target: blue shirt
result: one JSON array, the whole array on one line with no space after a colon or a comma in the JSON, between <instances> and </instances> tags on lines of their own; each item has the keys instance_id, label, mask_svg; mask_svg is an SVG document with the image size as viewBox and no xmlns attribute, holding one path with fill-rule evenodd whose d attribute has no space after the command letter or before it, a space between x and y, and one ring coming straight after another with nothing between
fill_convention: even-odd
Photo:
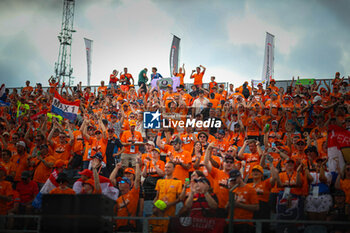
<instances>
[{"instance_id":1,"label":"blue shirt","mask_svg":"<svg viewBox=\"0 0 350 233\"><path fill-rule=\"evenodd\" d=\"M151 76L151 80L156 79L163 78L161 74L158 73L154 74L152 72Z\"/></svg>"}]
</instances>

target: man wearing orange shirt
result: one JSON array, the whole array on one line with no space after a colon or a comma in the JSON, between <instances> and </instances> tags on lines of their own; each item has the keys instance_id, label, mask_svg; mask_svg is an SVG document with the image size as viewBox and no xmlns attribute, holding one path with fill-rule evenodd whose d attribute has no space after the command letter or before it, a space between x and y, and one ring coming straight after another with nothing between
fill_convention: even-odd
<instances>
[{"instance_id":1,"label":"man wearing orange shirt","mask_svg":"<svg viewBox=\"0 0 350 233\"><path fill-rule=\"evenodd\" d=\"M109 86L112 87L116 88L117 86L117 81L119 81L118 77L117 76L119 72L117 70L113 70L112 74L110 75Z\"/></svg>"},{"instance_id":2,"label":"man wearing orange shirt","mask_svg":"<svg viewBox=\"0 0 350 233\"><path fill-rule=\"evenodd\" d=\"M175 68L174 66L173 74L175 77L179 77L180 79L180 85L184 85L184 80L185 72L184 63L183 66L179 68L179 73L177 73L175 72Z\"/></svg>"},{"instance_id":3,"label":"man wearing orange shirt","mask_svg":"<svg viewBox=\"0 0 350 233\"><path fill-rule=\"evenodd\" d=\"M26 84L26 87L23 88L21 92L23 96L24 95L28 95L33 91L33 87L31 85L30 87L30 82L28 79L25 84Z\"/></svg>"},{"instance_id":4,"label":"man wearing orange shirt","mask_svg":"<svg viewBox=\"0 0 350 233\"><path fill-rule=\"evenodd\" d=\"M227 187L227 179L228 181L230 171L236 168L234 164L234 158L230 156L225 156L224 162L223 165L223 170L220 170L212 166L211 161L210 163L210 158L212 155L212 151L214 147L214 143L210 143L205 153L204 161L204 165L205 165L211 177L214 182L213 186L214 192L217 196L219 202L217 207L222 209L225 208L229 200L229 195Z\"/></svg>"},{"instance_id":5,"label":"man wearing orange shirt","mask_svg":"<svg viewBox=\"0 0 350 233\"><path fill-rule=\"evenodd\" d=\"M49 146L50 145L54 152L54 157L57 159L61 159L70 162L72 158L71 149L72 146L74 141L74 138L70 129L69 127L69 141L67 141L67 136L65 132L61 131L59 134L59 140L56 144L52 139L53 135L56 129L60 128L61 126L55 121L51 131L48 137Z\"/></svg>"},{"instance_id":6,"label":"man wearing orange shirt","mask_svg":"<svg viewBox=\"0 0 350 233\"><path fill-rule=\"evenodd\" d=\"M255 189L247 185L244 181L239 170L232 170L229 174L228 184L228 188L231 188L237 185L237 187L232 191L235 193L234 210L234 219L253 219L254 211L259 211L259 202L257 194ZM254 228L252 223L236 222L234 227L235 231L239 232L250 233L254 232ZM229 202L227 207L230 208Z\"/></svg>"},{"instance_id":7,"label":"man wearing orange shirt","mask_svg":"<svg viewBox=\"0 0 350 233\"><path fill-rule=\"evenodd\" d=\"M136 124L137 123L133 120L129 121L130 130L126 131L122 134L121 141L125 149L125 151L121 156L121 160L123 167L127 167L131 164L132 167L135 167L136 157L136 156L139 151L139 146L144 144L143 143L143 139L141 133L135 130Z\"/></svg>"},{"instance_id":8,"label":"man wearing orange shirt","mask_svg":"<svg viewBox=\"0 0 350 233\"><path fill-rule=\"evenodd\" d=\"M276 85L275 87L276 81L273 79L270 80L270 84L269 88L270 88L272 92L274 92L278 93L279 89Z\"/></svg>"},{"instance_id":9,"label":"man wearing orange shirt","mask_svg":"<svg viewBox=\"0 0 350 233\"><path fill-rule=\"evenodd\" d=\"M107 93L107 86L104 85L104 81L101 81L101 85L102 86L98 87L98 94L102 94L104 97Z\"/></svg>"},{"instance_id":10,"label":"man wearing orange shirt","mask_svg":"<svg viewBox=\"0 0 350 233\"><path fill-rule=\"evenodd\" d=\"M27 158L28 156L26 152L25 151L26 145L24 141L20 141L16 143L16 148L17 152L11 159L12 161L15 165L15 175L14 180L16 181L20 181L21 179L21 175L23 171L28 170L28 165Z\"/></svg>"},{"instance_id":11,"label":"man wearing orange shirt","mask_svg":"<svg viewBox=\"0 0 350 233\"><path fill-rule=\"evenodd\" d=\"M139 200L139 192L141 172L140 169L140 158L136 162L135 182L133 186L131 186L131 181L127 177L123 177L118 183L120 192L120 195L116 202L116 216L122 216L126 217L131 216L136 216L137 208ZM117 228L117 232L130 232L128 231L135 232L136 224L134 220L116 220Z\"/></svg>"},{"instance_id":12,"label":"man wearing orange shirt","mask_svg":"<svg viewBox=\"0 0 350 233\"><path fill-rule=\"evenodd\" d=\"M194 79L194 85L196 85L198 87L202 87L203 81L203 77L206 70L206 68L204 66L200 65L200 66L196 68L196 70L192 70L192 72L190 78L190 79ZM194 74L195 71L198 73ZM202 67L202 72L201 70Z\"/></svg>"},{"instance_id":13,"label":"man wearing orange shirt","mask_svg":"<svg viewBox=\"0 0 350 233\"><path fill-rule=\"evenodd\" d=\"M245 161L246 163L244 171L244 176L246 179L247 175L249 178L252 178L251 173L254 166L260 164L260 159L262 155L262 150L258 141L254 140L245 140L243 146L240 150L238 154L238 158ZM245 150L248 145L251 153L244 153Z\"/></svg>"},{"instance_id":14,"label":"man wearing orange shirt","mask_svg":"<svg viewBox=\"0 0 350 233\"><path fill-rule=\"evenodd\" d=\"M126 91L128 91L131 83L130 80L132 80L132 85L134 85L134 80L131 74L127 72L129 71L128 70L125 66L124 70L124 74L120 73L120 80L119 80L121 84L120 89L121 87L121 90L125 92Z\"/></svg>"},{"instance_id":15,"label":"man wearing orange shirt","mask_svg":"<svg viewBox=\"0 0 350 233\"><path fill-rule=\"evenodd\" d=\"M189 176L189 169L191 168L191 164L192 158L190 152L182 150L182 143L181 139L177 136L170 142L174 149L174 150L173 154L172 152L168 153L167 160L167 162L171 161L175 164L174 177L182 181L183 185L185 183L185 179L190 177Z\"/></svg>"},{"instance_id":16,"label":"man wearing orange shirt","mask_svg":"<svg viewBox=\"0 0 350 233\"><path fill-rule=\"evenodd\" d=\"M56 160L50 153L49 155L48 145L44 144L40 146L36 156L35 155L34 161L30 162L30 166L33 166L35 170L34 172L33 181L37 182L40 190L46 181L49 177L52 169Z\"/></svg>"},{"instance_id":17,"label":"man wearing orange shirt","mask_svg":"<svg viewBox=\"0 0 350 233\"><path fill-rule=\"evenodd\" d=\"M12 186L10 182L6 181L5 181L7 170L6 172L6 168L0 165L0 216L2 215L6 215L7 213L7 205L12 199L12 194L13 194L12 190ZM1 218L0 221L0 229L4 229L5 225L5 218Z\"/></svg>"},{"instance_id":18,"label":"man wearing orange shirt","mask_svg":"<svg viewBox=\"0 0 350 233\"><path fill-rule=\"evenodd\" d=\"M215 83L215 76L211 76L211 82L209 84L209 89L211 94L213 92L213 88L216 87L217 89L217 85L218 85L216 81Z\"/></svg>"}]
</instances>

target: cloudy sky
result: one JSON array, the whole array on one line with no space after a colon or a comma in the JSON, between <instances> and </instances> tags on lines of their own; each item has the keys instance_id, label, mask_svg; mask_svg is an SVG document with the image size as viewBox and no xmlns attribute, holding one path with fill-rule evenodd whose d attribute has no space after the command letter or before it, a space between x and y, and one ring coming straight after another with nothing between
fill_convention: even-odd
<instances>
[{"instance_id":1,"label":"cloudy sky","mask_svg":"<svg viewBox=\"0 0 350 233\"><path fill-rule=\"evenodd\" d=\"M102 80L108 81L112 69L122 70L126 66L136 79L141 69L156 66L163 76L169 76L169 53L173 33L181 38L180 64L184 63L187 73L184 81L189 82L189 74L193 68L201 64L208 68L203 80L208 83L210 76L215 75L218 81L230 82L239 85L246 80L261 78L264 52L265 31L275 35L275 68L274 73L276 79L290 79L293 75L305 78L331 78L337 70L344 76L350 75L350 2L346 0L331 1L325 0L266 1L254 0L229 0L225 1L187 0L76 0L75 10L74 27L77 32L73 34L72 55L73 76L75 76L75 84L80 81L86 84L87 69L84 37L93 39L92 76L91 84L97 84ZM54 64L57 60L59 44L57 38L61 25L63 0L0 0L0 81L11 87L23 86L26 79L45 84L54 71Z\"/></svg>"}]
</instances>

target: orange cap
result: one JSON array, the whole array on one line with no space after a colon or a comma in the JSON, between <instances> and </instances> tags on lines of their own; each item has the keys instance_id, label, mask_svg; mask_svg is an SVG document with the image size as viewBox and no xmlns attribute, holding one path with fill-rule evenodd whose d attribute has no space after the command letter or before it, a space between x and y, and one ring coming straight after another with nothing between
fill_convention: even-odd
<instances>
[{"instance_id":1,"label":"orange cap","mask_svg":"<svg viewBox=\"0 0 350 233\"><path fill-rule=\"evenodd\" d=\"M126 168L124 171L124 173L128 173L136 175L135 174L135 172L133 168Z\"/></svg>"},{"instance_id":2,"label":"orange cap","mask_svg":"<svg viewBox=\"0 0 350 233\"><path fill-rule=\"evenodd\" d=\"M67 165L65 161L60 159L59 159L55 162L54 167L56 168L60 168Z\"/></svg>"},{"instance_id":3,"label":"orange cap","mask_svg":"<svg viewBox=\"0 0 350 233\"><path fill-rule=\"evenodd\" d=\"M256 165L251 169L254 170L254 169L259 170L263 175L264 173L262 166L258 165Z\"/></svg>"},{"instance_id":4,"label":"orange cap","mask_svg":"<svg viewBox=\"0 0 350 233\"><path fill-rule=\"evenodd\" d=\"M93 179L88 179L88 180L84 182L84 184L88 184L92 186L94 189L95 187L95 183Z\"/></svg>"},{"instance_id":5,"label":"orange cap","mask_svg":"<svg viewBox=\"0 0 350 233\"><path fill-rule=\"evenodd\" d=\"M130 126L136 126L136 122L134 120L130 120L129 123Z\"/></svg>"}]
</instances>

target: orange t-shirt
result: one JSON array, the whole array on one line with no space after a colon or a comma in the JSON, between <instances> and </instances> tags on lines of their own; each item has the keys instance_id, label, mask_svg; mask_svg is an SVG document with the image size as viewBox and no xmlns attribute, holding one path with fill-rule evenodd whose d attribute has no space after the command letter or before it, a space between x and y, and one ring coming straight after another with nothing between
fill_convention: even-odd
<instances>
[{"instance_id":1,"label":"orange t-shirt","mask_svg":"<svg viewBox=\"0 0 350 233\"><path fill-rule=\"evenodd\" d=\"M58 187L57 187L50 191L50 194L74 194L72 195L76 194L74 190L70 188L62 189Z\"/></svg>"},{"instance_id":2,"label":"orange t-shirt","mask_svg":"<svg viewBox=\"0 0 350 233\"><path fill-rule=\"evenodd\" d=\"M144 166L146 166L146 169L147 175L151 175L153 177L159 177L159 175L158 175L155 167L152 161L145 160L144 162ZM159 159L156 163L156 167L157 165L163 172L165 168L165 164L164 161L163 161Z\"/></svg>"},{"instance_id":3,"label":"orange t-shirt","mask_svg":"<svg viewBox=\"0 0 350 233\"><path fill-rule=\"evenodd\" d=\"M139 147L136 145L129 145L124 147L125 148L125 152L123 153L130 154L137 154L139 150ZM124 132L121 138L121 142L126 143L130 142L128 140L133 138L132 134L130 130ZM134 139L138 142L142 142L143 140L141 133L137 131L134 131Z\"/></svg>"},{"instance_id":4,"label":"orange t-shirt","mask_svg":"<svg viewBox=\"0 0 350 233\"><path fill-rule=\"evenodd\" d=\"M296 184L297 172L293 171L294 172L290 175L287 174L287 172L283 172L279 174L280 179L283 186L284 187L289 187L291 188L290 193L297 195L301 195L303 190L302 191L302 187L295 187ZM301 176L301 180L303 180L302 178Z\"/></svg>"},{"instance_id":5,"label":"orange t-shirt","mask_svg":"<svg viewBox=\"0 0 350 233\"><path fill-rule=\"evenodd\" d=\"M247 175L249 175L249 178L251 178L251 173L252 169L255 165L259 165L260 163L260 157L258 152L254 153L244 153L243 155L244 159L246 162L246 166L244 172L244 178Z\"/></svg>"},{"instance_id":6,"label":"orange t-shirt","mask_svg":"<svg viewBox=\"0 0 350 233\"><path fill-rule=\"evenodd\" d=\"M192 159L191 154L187 151L182 150L184 151L180 152L174 151L173 154L174 161L178 161L177 160L183 163L184 164L191 164ZM173 177L179 179L177 180L181 180L184 185L184 183L186 178L189 178L189 170L187 170L180 165L176 165L173 173ZM169 161L169 157L168 156L166 160L167 162Z\"/></svg>"},{"instance_id":7,"label":"orange t-shirt","mask_svg":"<svg viewBox=\"0 0 350 233\"><path fill-rule=\"evenodd\" d=\"M249 186L255 189L257 193L258 199L259 201L268 202L269 200L270 191L272 188L270 180L270 177L269 179L262 181L257 184L252 183L246 184Z\"/></svg>"},{"instance_id":8,"label":"orange t-shirt","mask_svg":"<svg viewBox=\"0 0 350 233\"><path fill-rule=\"evenodd\" d=\"M218 207L221 208L225 208L227 203L229 199L229 191L226 187L228 178L229 178L229 174L228 174L225 172L214 167L212 167L210 174L212 176L214 183L215 184L211 184L217 197L218 199Z\"/></svg>"},{"instance_id":9,"label":"orange t-shirt","mask_svg":"<svg viewBox=\"0 0 350 233\"><path fill-rule=\"evenodd\" d=\"M21 175L23 171L29 170L27 159L28 156L26 152L25 154L21 156L17 154L12 157L11 159L12 161L15 165L15 172L16 174L14 180L17 181L21 181Z\"/></svg>"},{"instance_id":10,"label":"orange t-shirt","mask_svg":"<svg viewBox=\"0 0 350 233\"><path fill-rule=\"evenodd\" d=\"M345 180L340 179L340 186L342 190L343 190L346 195L346 203L349 204L350 204L350 179L343 179Z\"/></svg>"},{"instance_id":11,"label":"orange t-shirt","mask_svg":"<svg viewBox=\"0 0 350 233\"><path fill-rule=\"evenodd\" d=\"M6 197L12 196L13 193L12 188L12 184L10 182L3 180L1 181L0 182L0 195L1 195L8 196ZM7 202L2 199L0 199L0 215L6 215L7 213L7 206L8 202Z\"/></svg>"},{"instance_id":12,"label":"orange t-shirt","mask_svg":"<svg viewBox=\"0 0 350 233\"><path fill-rule=\"evenodd\" d=\"M235 196L235 200L236 202L240 202L244 204L258 204L259 202L258 196L255 189L247 185L246 185L242 187L238 187L234 190ZM237 206L234 210L234 219L252 219L253 217L254 212L241 208L237 208ZM247 223L251 225L254 223Z\"/></svg>"},{"instance_id":13,"label":"orange t-shirt","mask_svg":"<svg viewBox=\"0 0 350 233\"><path fill-rule=\"evenodd\" d=\"M56 144L54 141L52 148L54 152L54 157L55 157L57 161L57 159L61 159L67 161L69 160L72 155L71 152L71 145L69 143L63 144L62 144L58 141Z\"/></svg>"},{"instance_id":14,"label":"orange t-shirt","mask_svg":"<svg viewBox=\"0 0 350 233\"><path fill-rule=\"evenodd\" d=\"M184 85L184 78L185 74L183 73L176 73L175 76L180 78L180 85Z\"/></svg>"},{"instance_id":15,"label":"orange t-shirt","mask_svg":"<svg viewBox=\"0 0 350 233\"><path fill-rule=\"evenodd\" d=\"M190 152L192 154L194 144L194 140L192 136L192 134L190 134L184 133L180 135L180 138L183 143L182 144L183 150Z\"/></svg>"},{"instance_id":16,"label":"orange t-shirt","mask_svg":"<svg viewBox=\"0 0 350 233\"><path fill-rule=\"evenodd\" d=\"M45 183L46 181L49 177L51 173L52 169L44 165L44 163L36 158L35 159L35 166L36 166L33 178L33 182L34 181L38 183ZM53 155L48 155L47 157L43 158L47 163L52 163L54 166L54 164L56 160Z\"/></svg>"},{"instance_id":17,"label":"orange t-shirt","mask_svg":"<svg viewBox=\"0 0 350 233\"><path fill-rule=\"evenodd\" d=\"M131 216L136 216L137 209L139 198L139 189L140 188L136 189L133 187L128 193L120 196L119 197L116 202L118 207L117 212L117 216L122 216L126 217ZM128 220L126 219L122 219L120 220L116 220L117 226L117 228L128 225ZM129 220L130 224L131 224L136 227L135 221L133 220Z\"/></svg>"},{"instance_id":18,"label":"orange t-shirt","mask_svg":"<svg viewBox=\"0 0 350 233\"><path fill-rule=\"evenodd\" d=\"M73 152L81 155L83 153L84 147L83 138L82 134L79 130L75 130L73 133L74 138L73 147L72 145L72 150Z\"/></svg>"},{"instance_id":19,"label":"orange t-shirt","mask_svg":"<svg viewBox=\"0 0 350 233\"><path fill-rule=\"evenodd\" d=\"M197 74L193 74L194 81L194 85L201 85L203 84L203 80L204 72L202 72L198 74L196 73Z\"/></svg>"}]
</instances>

